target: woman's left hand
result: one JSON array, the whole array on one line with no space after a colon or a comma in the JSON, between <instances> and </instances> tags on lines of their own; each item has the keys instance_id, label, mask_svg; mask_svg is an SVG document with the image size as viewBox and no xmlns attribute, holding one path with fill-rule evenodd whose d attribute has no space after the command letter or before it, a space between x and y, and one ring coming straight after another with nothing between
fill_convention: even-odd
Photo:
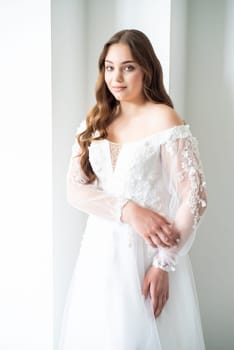
<instances>
[{"instance_id":1,"label":"woman's left hand","mask_svg":"<svg viewBox=\"0 0 234 350\"><path fill-rule=\"evenodd\" d=\"M149 292L155 316L156 317L158 317L167 301L169 296L169 281L168 272L165 271L159 268L156 268L152 266L147 270L144 280L143 288L142 292L145 297L146 298Z\"/></svg>"}]
</instances>

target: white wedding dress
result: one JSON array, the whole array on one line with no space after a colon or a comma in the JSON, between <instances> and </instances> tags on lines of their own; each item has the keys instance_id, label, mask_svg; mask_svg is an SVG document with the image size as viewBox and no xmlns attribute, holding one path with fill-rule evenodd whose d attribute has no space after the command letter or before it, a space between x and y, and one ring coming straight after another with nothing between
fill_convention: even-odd
<instances>
[{"instance_id":1,"label":"white wedding dress","mask_svg":"<svg viewBox=\"0 0 234 350\"><path fill-rule=\"evenodd\" d=\"M189 125L179 125L134 142L129 142L121 145L112 143L105 139L93 141L89 148L90 163L97 176L95 184L85 184L86 178L79 165L79 147L75 140L67 177L67 194L69 203L76 208L89 214L80 250L67 297L60 337L59 350L205 350L200 318L198 302L188 252L194 240L195 233L206 206L206 196L205 183L196 140L191 133ZM128 199L164 215L177 227L181 234L181 240L177 248L151 248L130 226L120 221L121 209ZM155 266L163 266L169 271L169 298L160 316L155 319L150 298L144 299L141 291L145 272L153 262ZM77 135L85 129L85 122L77 129Z\"/></svg>"}]
</instances>

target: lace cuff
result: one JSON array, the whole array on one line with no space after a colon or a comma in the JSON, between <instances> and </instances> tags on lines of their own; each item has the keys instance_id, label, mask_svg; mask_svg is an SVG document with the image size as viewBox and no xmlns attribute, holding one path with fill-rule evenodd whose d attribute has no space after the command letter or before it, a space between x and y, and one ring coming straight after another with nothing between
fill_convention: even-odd
<instances>
[{"instance_id":1,"label":"lace cuff","mask_svg":"<svg viewBox=\"0 0 234 350\"><path fill-rule=\"evenodd\" d=\"M158 249L156 254L153 259L152 266L156 267L168 272L173 271L177 270L176 269L175 267L177 263L177 255L171 251L170 254L166 254L165 251Z\"/></svg>"}]
</instances>

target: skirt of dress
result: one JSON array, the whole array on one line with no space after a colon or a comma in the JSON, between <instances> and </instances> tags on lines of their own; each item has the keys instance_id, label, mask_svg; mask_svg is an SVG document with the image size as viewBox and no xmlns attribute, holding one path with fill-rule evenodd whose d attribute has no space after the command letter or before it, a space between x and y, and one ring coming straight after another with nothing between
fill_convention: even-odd
<instances>
[{"instance_id":1,"label":"skirt of dress","mask_svg":"<svg viewBox=\"0 0 234 350\"><path fill-rule=\"evenodd\" d=\"M159 317L155 319L150 298L144 299L142 292L143 278L152 261L152 251L140 236L133 232L128 225L105 220L91 215L88 220L82 242L79 256L76 263L66 300L58 350L189 350L205 350L200 319L198 302L190 261L188 256L180 258L176 271L169 273L169 299Z\"/></svg>"}]
</instances>

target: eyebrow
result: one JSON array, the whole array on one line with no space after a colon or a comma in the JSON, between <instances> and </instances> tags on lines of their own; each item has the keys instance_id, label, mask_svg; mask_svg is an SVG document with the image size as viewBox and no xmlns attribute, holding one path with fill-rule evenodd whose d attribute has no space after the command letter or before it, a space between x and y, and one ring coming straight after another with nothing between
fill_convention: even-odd
<instances>
[{"instance_id":1,"label":"eyebrow","mask_svg":"<svg viewBox=\"0 0 234 350\"><path fill-rule=\"evenodd\" d=\"M121 64L134 63L136 62L133 60L127 60L122 62L121 63ZM107 62L113 64L113 62L109 60L105 60L105 62Z\"/></svg>"}]
</instances>

